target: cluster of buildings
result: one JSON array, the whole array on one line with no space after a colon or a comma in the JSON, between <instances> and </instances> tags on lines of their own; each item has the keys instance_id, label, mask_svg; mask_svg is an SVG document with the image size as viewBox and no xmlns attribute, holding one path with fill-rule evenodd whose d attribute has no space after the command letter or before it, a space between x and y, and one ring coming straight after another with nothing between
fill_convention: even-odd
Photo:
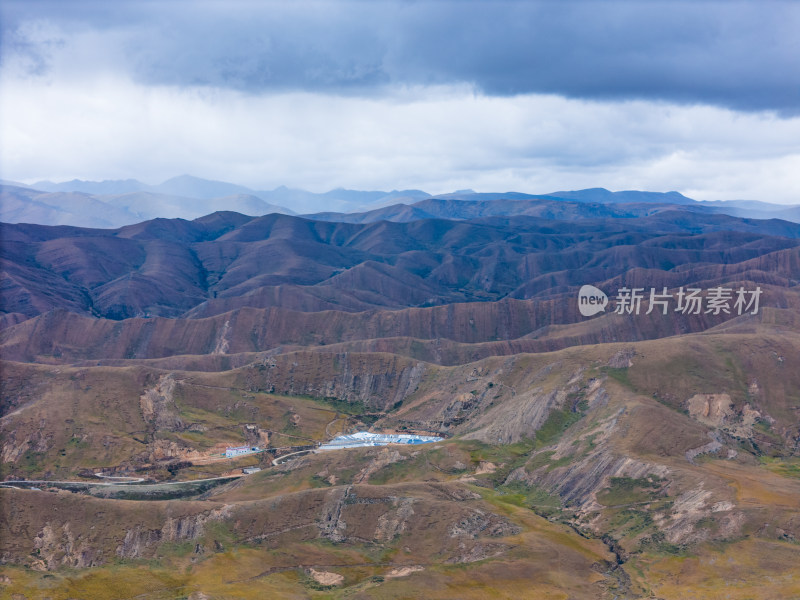
<instances>
[{"instance_id":1,"label":"cluster of buildings","mask_svg":"<svg viewBox=\"0 0 800 600\"><path fill-rule=\"evenodd\" d=\"M318 446L318 450L331 450L349 448L381 446L392 444L416 445L441 441L445 438L434 436L426 436L415 434L386 434L362 431L351 434L340 435L329 441ZM225 458L232 458L264 451L257 446L226 447Z\"/></svg>"},{"instance_id":2,"label":"cluster of buildings","mask_svg":"<svg viewBox=\"0 0 800 600\"><path fill-rule=\"evenodd\" d=\"M226 458L231 458L239 456L253 453L261 451L261 448L257 447L245 446L241 446L237 447L230 447L226 448L225 454Z\"/></svg>"},{"instance_id":3,"label":"cluster of buildings","mask_svg":"<svg viewBox=\"0 0 800 600\"><path fill-rule=\"evenodd\" d=\"M384 434L365 432L364 431L346 435L341 435L326 443L319 446L319 450L330 450L348 448L376 446L381 446L391 444L421 444L442 441L444 438L433 436L425 436L413 434Z\"/></svg>"}]
</instances>

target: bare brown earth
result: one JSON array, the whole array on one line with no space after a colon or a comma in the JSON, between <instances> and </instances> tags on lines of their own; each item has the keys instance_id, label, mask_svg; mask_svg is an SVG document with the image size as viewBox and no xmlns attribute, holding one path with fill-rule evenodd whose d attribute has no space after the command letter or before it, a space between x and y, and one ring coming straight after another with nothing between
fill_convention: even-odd
<instances>
[{"instance_id":1,"label":"bare brown earth","mask_svg":"<svg viewBox=\"0 0 800 600\"><path fill-rule=\"evenodd\" d=\"M188 482L258 465L262 471L177 500L113 500L37 482L38 489L0 489L0 598L643 598L800 598L800 517L800 259L790 225L663 213L625 224L525 221L379 223L347 225L276 216L244 220L223 213L193 222L160 220L109 232L18 225L8 231L4 287L11 297L1 331L0 447L2 480L98 481L96 474ZM576 316L575 287L590 280L607 287L761 285L765 291L758 315L603 315L583 321ZM442 435L441 443L299 454L276 465L273 457L308 450L342 430L369 429ZM268 451L230 461L208 458L228 446L248 444Z\"/></svg>"},{"instance_id":2,"label":"bare brown earth","mask_svg":"<svg viewBox=\"0 0 800 600\"><path fill-rule=\"evenodd\" d=\"M580 585L563 570L553 573L578 598L622 591L631 597L647 597L649 571L626 571L627 562L664 569L670 556L710 556L710 543L737 544L743 539L791 545L800 535L800 480L773 470L796 454L800 335L761 323L757 333L698 334L643 342L572 347L557 352L496 357L449 367L383 354L294 352L223 372L162 371L151 367L78 367L4 363L3 454L7 474L32 478L75 475L87 469L129 473L152 464L166 465L221 442L244 443L253 429L318 440L339 409L312 398L336 398L359 410L387 412L375 427L438 431L458 439L435 447L353 450L302 457L211 492L202 500L154 503L96 499L64 492L5 490L2 555L7 563L49 570L107 565L111 559L138 560L159 555L170 561L192 557L195 575L182 585L202 581L213 557L232 548L252 548L257 553L324 540L362 555L343 561L330 557L276 564L268 580L297 568L342 575L341 591L410 564L426 567L406 576L426 580L435 565L529 561L540 555L514 537L553 527L562 567L595 574ZM596 553L587 563L563 558L567 548L588 552ZM363 555L376 542L391 559ZM508 579L479 583L489 589L507 589ZM794 575L772 590L791 590L799 582ZM688 451L707 446L713 438L719 442L688 461ZM347 575L348 565L359 565L366 575ZM745 580L759 571L743 571Z\"/></svg>"},{"instance_id":3,"label":"bare brown earth","mask_svg":"<svg viewBox=\"0 0 800 600\"><path fill-rule=\"evenodd\" d=\"M617 287L617 283L673 287L725 279L790 287L797 284L799 225L777 220L759 221L681 211L666 211L639 218L612 218L565 221L527 217L451 221L431 219L402 223L381 222L360 224L326 222L274 214L251 219L234 213L218 213L192 221L160 219L112 230L26 225L1 225L3 294L0 311L32 317L57 308L99 317L121 319L138 316L197 317L219 315L241 307L280 307L307 312L338 310L349 312L390 308L561 296L587 282Z\"/></svg>"},{"instance_id":4,"label":"bare brown earth","mask_svg":"<svg viewBox=\"0 0 800 600\"><path fill-rule=\"evenodd\" d=\"M72 363L83 360L113 364L110 360L152 359L178 355L202 355L206 364L229 368L243 364L237 354L268 351L274 353L310 347L327 352L387 352L403 354L429 362L452 365L477 360L486 356L550 351L575 345L643 340L702 331L727 323L741 327L750 322L795 322L800 311L800 292L795 288L765 287L760 312L755 319L750 315L664 315L656 310L646 316L646 302L639 316L604 314L584 322L568 323L569 313L576 313L576 300L531 301L505 300L494 303L466 303L435 307L361 313L334 311L307 313L277 309L244 309L204 319L129 319L122 321L94 319L65 311L53 311L0 331L0 355L7 360L47 363Z\"/></svg>"}]
</instances>

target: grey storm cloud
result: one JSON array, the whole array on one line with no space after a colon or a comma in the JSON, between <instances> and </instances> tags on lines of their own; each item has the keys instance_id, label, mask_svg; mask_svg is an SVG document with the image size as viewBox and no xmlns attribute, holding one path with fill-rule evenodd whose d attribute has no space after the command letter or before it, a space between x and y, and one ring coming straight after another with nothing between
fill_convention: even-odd
<instances>
[{"instance_id":1,"label":"grey storm cloud","mask_svg":"<svg viewBox=\"0 0 800 600\"><path fill-rule=\"evenodd\" d=\"M40 76L55 68L53 56L75 39L94 35L99 64L116 69L145 84L228 88L251 93L296 90L341 94L378 95L391 86L468 84L483 94L499 97L541 92L575 98L609 100L642 99L694 104L710 104L745 111L773 110L783 114L800 114L800 3L785 1L735 2L630 1L458 2L186 2L9 2L2 3L2 62L23 60L31 76ZM89 74L96 66L91 56L58 68ZM31 25L38 22L51 26L49 37Z\"/></svg>"}]
</instances>

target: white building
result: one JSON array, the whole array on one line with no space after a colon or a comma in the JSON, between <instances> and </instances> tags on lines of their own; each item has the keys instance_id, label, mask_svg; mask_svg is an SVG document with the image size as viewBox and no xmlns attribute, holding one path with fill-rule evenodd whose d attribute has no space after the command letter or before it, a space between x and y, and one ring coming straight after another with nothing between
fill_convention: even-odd
<instances>
[{"instance_id":1,"label":"white building","mask_svg":"<svg viewBox=\"0 0 800 600\"><path fill-rule=\"evenodd\" d=\"M444 439L436 436L424 436L413 434L381 434L366 432L363 431L347 435L341 435L324 444L320 445L319 450L326 450L361 447L380 446L391 444L420 444L438 442Z\"/></svg>"},{"instance_id":2,"label":"white building","mask_svg":"<svg viewBox=\"0 0 800 600\"><path fill-rule=\"evenodd\" d=\"M259 451L258 447L241 446L239 447L230 447L226 448L225 456L228 458L239 456Z\"/></svg>"}]
</instances>

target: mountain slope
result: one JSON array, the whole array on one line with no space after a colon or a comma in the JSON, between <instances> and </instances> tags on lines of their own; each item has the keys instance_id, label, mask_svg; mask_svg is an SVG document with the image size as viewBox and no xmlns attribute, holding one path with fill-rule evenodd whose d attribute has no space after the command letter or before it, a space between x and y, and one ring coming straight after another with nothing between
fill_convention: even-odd
<instances>
[{"instance_id":1,"label":"mountain slope","mask_svg":"<svg viewBox=\"0 0 800 600\"><path fill-rule=\"evenodd\" d=\"M51 572L49 586L66 586L60 569L93 567L93 577L102 579L113 561L115 580L104 584L114 591L146 561L156 557L187 577L173 589L233 591L240 578L249 584L239 595L314 589L296 578L275 577L273 568L333 573L331 595L353 594L365 584L388 595L433 585L433 598L463 584L483 595L514 589L517 569L525 573L521 598L566 590L578 598L686 596L700 578L712 598L734 568L739 589L750 597L791 596L799 583L792 577L765 581L763 560L794 573L798 480L791 472L797 441L796 400L800 382L800 336L777 326L759 332L707 334L629 344L588 345L555 352L488 359L448 368L377 354L280 353L237 370L216 373L131 367L54 367L6 363L2 407L4 470L30 477L67 477L82 469L170 476L167 467L189 479L226 467L190 464L219 443L239 443L265 433L272 453L296 436L317 440L338 420L380 419L375 426L438 431L454 438L428 447L365 448L310 455L272 466L269 453L259 460L263 471L186 500L154 501L113 500L120 487L82 493L4 490L0 543L5 560ZM11 568L6 586L45 581L33 571ZM80 569L71 575L72 594L92 594L91 582ZM211 577L219 560L236 576ZM388 574L409 567L400 589ZM722 571L707 572L699 565L723 559ZM669 583L663 573L680 574L683 584Z\"/></svg>"},{"instance_id":2,"label":"mountain slope","mask_svg":"<svg viewBox=\"0 0 800 600\"><path fill-rule=\"evenodd\" d=\"M211 316L246 306L264 308L273 306L310 311L333 309L351 311L519 298L546 298L574 293L569 288L591 282L597 285L641 281L649 286L670 288L732 275L757 283L792 286L797 278L788 272L800 243L800 226L779 220L763 221L669 210L642 217L563 221L529 217L496 217L466 221L428 219L404 223L379 222L352 224L318 221L276 214L253 218L227 213L190 221L159 219L113 230L15 225L1 225L5 288L0 310L33 316L57 307L115 319L137 316ZM762 266L748 261L770 256ZM58 282L60 294L47 293Z\"/></svg>"},{"instance_id":3,"label":"mountain slope","mask_svg":"<svg viewBox=\"0 0 800 600\"><path fill-rule=\"evenodd\" d=\"M800 226L786 221L745 219L657 203L605 204L519 197L512 199L424 199L415 206L388 206L382 214L394 219L348 223L276 214L252 217L227 210L191 220L154 219L115 229L1 225L0 435L0 596L71 598L275 597L322 598L583 598L587 599L790 598L800 595L798 498L800 494ZM324 451L316 447L341 433L361 430L439 435L441 442ZM578 290L589 283L595 300L607 293L606 310L584 317ZM701 290L699 310L681 310L688 288ZM642 292L640 310L625 311L625 288ZM733 304L738 292L759 299L758 311ZM228 459L226 449L241 446L259 450ZM727 310L713 309L728 288Z\"/></svg>"}]
</instances>

